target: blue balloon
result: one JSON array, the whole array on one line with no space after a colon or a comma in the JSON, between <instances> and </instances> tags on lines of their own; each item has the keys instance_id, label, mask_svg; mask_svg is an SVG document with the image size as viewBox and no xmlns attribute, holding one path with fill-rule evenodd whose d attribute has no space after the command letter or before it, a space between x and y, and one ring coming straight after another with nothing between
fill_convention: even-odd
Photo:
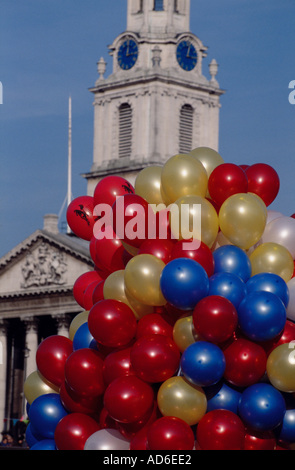
<instances>
[{"instance_id":1,"label":"blue balloon","mask_svg":"<svg viewBox=\"0 0 295 470\"><path fill-rule=\"evenodd\" d=\"M249 338L254 341L267 341L273 339L283 331L287 320L286 309L281 299L276 295L270 292L262 291L255 291L246 295L238 308L239 325L242 332Z\"/></svg>"},{"instance_id":2,"label":"blue balloon","mask_svg":"<svg viewBox=\"0 0 295 470\"><path fill-rule=\"evenodd\" d=\"M250 278L252 270L251 263L246 253L240 248L233 245L225 245L220 247L213 252L214 264L215 264L214 273L225 272L235 274L241 278L245 282Z\"/></svg>"},{"instance_id":3,"label":"blue balloon","mask_svg":"<svg viewBox=\"0 0 295 470\"><path fill-rule=\"evenodd\" d=\"M59 394L52 393L39 396L32 403L30 409L30 422L32 426L31 431L36 435L41 436L45 439L53 439L54 435L55 429L59 421L69 413L66 410L63 406L61 402Z\"/></svg>"},{"instance_id":4,"label":"blue balloon","mask_svg":"<svg viewBox=\"0 0 295 470\"><path fill-rule=\"evenodd\" d=\"M248 280L246 284L247 291L248 293L256 291L265 291L270 292L278 296L283 302L286 308L287 308L289 301L289 289L286 283L282 277L276 274L272 273L260 273L255 275Z\"/></svg>"},{"instance_id":5,"label":"blue balloon","mask_svg":"<svg viewBox=\"0 0 295 470\"><path fill-rule=\"evenodd\" d=\"M225 358L221 349L215 344L204 341L197 341L186 348L182 356L180 364L183 375L192 383L201 387L207 387L216 383L222 378L225 370Z\"/></svg>"},{"instance_id":6,"label":"blue balloon","mask_svg":"<svg viewBox=\"0 0 295 470\"><path fill-rule=\"evenodd\" d=\"M225 382L220 382L204 389L207 399L207 413L214 410L221 409L225 409L231 411L236 414L238 414L238 404L242 393L229 386Z\"/></svg>"},{"instance_id":7,"label":"blue balloon","mask_svg":"<svg viewBox=\"0 0 295 470\"><path fill-rule=\"evenodd\" d=\"M209 279L209 295L218 295L227 298L235 306L236 310L247 293L246 285L244 281L238 276L236 274L224 272L220 272L212 275Z\"/></svg>"},{"instance_id":8,"label":"blue balloon","mask_svg":"<svg viewBox=\"0 0 295 470\"><path fill-rule=\"evenodd\" d=\"M164 298L172 305L177 308L184 310L192 310L198 302L199 300L208 295L209 285L209 278L204 268L197 261L187 258L177 258L177 259L170 261L164 268L161 275L160 286Z\"/></svg>"},{"instance_id":9,"label":"blue balloon","mask_svg":"<svg viewBox=\"0 0 295 470\"><path fill-rule=\"evenodd\" d=\"M89 330L88 323L86 322L80 326L77 330L74 336L73 341L73 350L75 351L79 349L90 348L91 344L94 339Z\"/></svg>"},{"instance_id":10,"label":"blue balloon","mask_svg":"<svg viewBox=\"0 0 295 470\"><path fill-rule=\"evenodd\" d=\"M31 447L44 438L40 435L36 435L32 429L32 426L30 422L27 426L25 435L26 441L29 447Z\"/></svg>"},{"instance_id":11,"label":"blue balloon","mask_svg":"<svg viewBox=\"0 0 295 470\"><path fill-rule=\"evenodd\" d=\"M47 439L40 441L32 446L30 450L41 450L48 451L53 450L53 451L57 450L56 448L55 441L52 439Z\"/></svg>"},{"instance_id":12,"label":"blue balloon","mask_svg":"<svg viewBox=\"0 0 295 470\"><path fill-rule=\"evenodd\" d=\"M287 410L284 416L283 421L279 427L277 434L278 434L278 439L284 441L291 442L295 443L295 409L289 409L291 410Z\"/></svg>"},{"instance_id":13,"label":"blue balloon","mask_svg":"<svg viewBox=\"0 0 295 470\"><path fill-rule=\"evenodd\" d=\"M286 410L286 405L283 396L276 388L269 384L265 383L257 383L245 389L241 396L238 409L240 417L245 424L259 431L268 431L272 430L282 423Z\"/></svg>"}]
</instances>

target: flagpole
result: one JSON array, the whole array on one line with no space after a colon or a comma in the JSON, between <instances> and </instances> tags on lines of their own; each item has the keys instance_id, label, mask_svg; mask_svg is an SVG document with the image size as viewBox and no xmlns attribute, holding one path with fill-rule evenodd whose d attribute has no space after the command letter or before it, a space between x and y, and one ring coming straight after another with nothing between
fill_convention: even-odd
<instances>
[{"instance_id":1,"label":"flagpole","mask_svg":"<svg viewBox=\"0 0 295 470\"><path fill-rule=\"evenodd\" d=\"M67 205L68 207L71 202L72 198L72 104L71 95L69 98L69 118L68 139L68 178ZM71 233L71 230L69 226L67 228L67 234Z\"/></svg>"}]
</instances>

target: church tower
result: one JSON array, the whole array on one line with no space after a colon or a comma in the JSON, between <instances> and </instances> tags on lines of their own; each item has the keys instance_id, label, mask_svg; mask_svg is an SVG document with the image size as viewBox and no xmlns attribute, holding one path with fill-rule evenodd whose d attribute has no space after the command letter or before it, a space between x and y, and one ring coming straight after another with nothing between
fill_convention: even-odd
<instances>
[{"instance_id":1,"label":"church tower","mask_svg":"<svg viewBox=\"0 0 295 470\"><path fill-rule=\"evenodd\" d=\"M98 63L99 76L94 87L90 89L94 96L94 137L93 164L89 173L84 175L88 182L88 194L92 194L98 180L109 174L117 174L123 176L133 183L137 173L147 165L162 165L168 158L179 153L189 153L194 147L205 146L218 150L220 96L224 93L215 78L218 71L217 62L213 59L209 66L210 80L203 75L202 65L207 49L199 38L190 31L190 0L127 0L127 30L119 35L109 47L109 52L113 60L113 70L109 77L105 79L106 63L102 57Z\"/></svg>"}]
</instances>

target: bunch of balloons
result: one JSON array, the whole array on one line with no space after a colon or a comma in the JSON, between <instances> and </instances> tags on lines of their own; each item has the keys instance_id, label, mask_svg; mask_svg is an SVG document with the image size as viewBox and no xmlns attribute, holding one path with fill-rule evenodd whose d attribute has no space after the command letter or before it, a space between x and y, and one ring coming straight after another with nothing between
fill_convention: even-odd
<instances>
[{"instance_id":1,"label":"bunch of balloons","mask_svg":"<svg viewBox=\"0 0 295 470\"><path fill-rule=\"evenodd\" d=\"M37 370L26 379L24 391L28 404L27 440L31 449L84 450L264 450L291 449L295 444L295 292L294 264L295 252L295 219L268 208L278 194L280 183L276 171L267 164L241 165L226 163L216 151L201 146L190 153L173 156L162 166L148 166L138 174L134 186L121 176L107 176L98 183L92 196L81 196L72 201L67 210L68 223L76 236L88 241L94 268L77 278L72 293L82 310L71 322L68 336L50 336L39 345L36 356Z\"/></svg>"}]
</instances>

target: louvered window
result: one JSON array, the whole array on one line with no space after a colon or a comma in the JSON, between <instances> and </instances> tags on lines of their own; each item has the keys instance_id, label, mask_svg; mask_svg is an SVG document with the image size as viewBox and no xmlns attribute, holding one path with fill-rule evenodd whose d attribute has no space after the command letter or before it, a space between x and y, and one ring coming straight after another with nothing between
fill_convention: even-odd
<instances>
[{"instance_id":1,"label":"louvered window","mask_svg":"<svg viewBox=\"0 0 295 470\"><path fill-rule=\"evenodd\" d=\"M193 116L194 112L191 105L185 105L181 108L180 115L180 119L179 142L179 149L180 153L188 153L192 150L193 136Z\"/></svg>"},{"instance_id":2,"label":"louvered window","mask_svg":"<svg viewBox=\"0 0 295 470\"><path fill-rule=\"evenodd\" d=\"M130 157L131 153L132 139L132 107L127 103L125 103L120 106L119 111L119 157L121 158L126 157Z\"/></svg>"},{"instance_id":3,"label":"louvered window","mask_svg":"<svg viewBox=\"0 0 295 470\"><path fill-rule=\"evenodd\" d=\"M155 0L154 3L154 10L157 11L163 11L164 9L164 7L163 0Z\"/></svg>"}]
</instances>

